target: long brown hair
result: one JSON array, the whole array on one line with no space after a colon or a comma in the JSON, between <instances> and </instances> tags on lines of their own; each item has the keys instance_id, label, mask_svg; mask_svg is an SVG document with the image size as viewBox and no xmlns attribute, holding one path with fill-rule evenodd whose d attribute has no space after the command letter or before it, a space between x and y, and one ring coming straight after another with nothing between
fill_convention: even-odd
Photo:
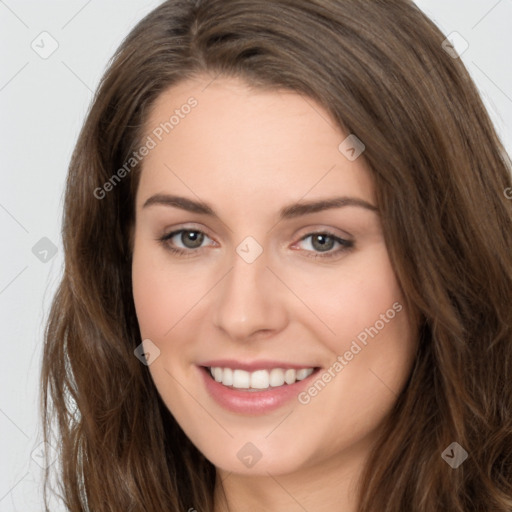
<instances>
[{"instance_id":1,"label":"long brown hair","mask_svg":"<svg viewBox=\"0 0 512 512\"><path fill-rule=\"evenodd\" d=\"M319 102L344 132L356 134L367 146L364 155L372 170L389 255L404 293L421 320L419 351L408 382L387 419L381 440L362 476L360 512L512 511L512 203L503 192L511 187L510 162L463 63L443 50L444 34L409 0L168 0L143 19L122 43L102 80L72 156L67 180L63 226L65 270L51 310L45 334L41 402L45 440L60 450L62 498L70 511L158 511L212 511L216 469L191 443L161 401L147 369L132 353L141 341L131 291L131 230L134 219L134 194L141 165L137 165L102 198L96 193L140 146L143 127L151 106L162 91L199 73L243 78L250 86L295 91ZM453 442L459 443L470 455L457 469L452 469L440 455Z\"/></svg>"}]
</instances>

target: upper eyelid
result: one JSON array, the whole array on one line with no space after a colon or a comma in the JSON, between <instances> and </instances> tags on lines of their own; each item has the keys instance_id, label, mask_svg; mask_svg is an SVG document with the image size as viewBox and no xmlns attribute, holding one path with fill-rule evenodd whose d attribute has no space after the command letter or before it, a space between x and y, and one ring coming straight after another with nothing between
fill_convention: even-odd
<instances>
[{"instance_id":1,"label":"upper eyelid","mask_svg":"<svg viewBox=\"0 0 512 512\"><path fill-rule=\"evenodd\" d=\"M198 232L203 234L212 240L215 240L208 233L208 232L203 229L192 227L182 227L173 229L175 228L169 230L165 230L164 234L161 236L167 238L165 239L169 239L183 232L191 231L192 232Z\"/></svg>"},{"instance_id":2,"label":"upper eyelid","mask_svg":"<svg viewBox=\"0 0 512 512\"><path fill-rule=\"evenodd\" d=\"M313 227L303 228L307 231L303 234L299 236L301 240L309 235L314 234L323 233L327 233L334 237L337 237L348 241L352 239L353 235L345 231L338 228L333 228L321 227L321 225L313 225ZM210 236L207 229L200 227L193 226L187 225L182 226L178 226L174 228L164 229L164 237L172 233L176 234L177 232L186 231L197 231L207 235L210 239L214 240L214 237Z\"/></svg>"}]
</instances>

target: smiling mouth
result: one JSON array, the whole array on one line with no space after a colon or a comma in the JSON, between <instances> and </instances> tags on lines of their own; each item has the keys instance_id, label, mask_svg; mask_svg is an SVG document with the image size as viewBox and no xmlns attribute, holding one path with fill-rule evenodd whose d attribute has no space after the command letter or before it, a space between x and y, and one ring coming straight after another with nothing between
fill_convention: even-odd
<instances>
[{"instance_id":1,"label":"smiling mouth","mask_svg":"<svg viewBox=\"0 0 512 512\"><path fill-rule=\"evenodd\" d=\"M262 369L251 372L239 369L234 369L226 367L203 367L210 377L217 382L228 388L244 391L261 391L278 388L285 386L289 386L305 379L320 369L317 367L307 367L299 369L286 369L282 368Z\"/></svg>"}]
</instances>

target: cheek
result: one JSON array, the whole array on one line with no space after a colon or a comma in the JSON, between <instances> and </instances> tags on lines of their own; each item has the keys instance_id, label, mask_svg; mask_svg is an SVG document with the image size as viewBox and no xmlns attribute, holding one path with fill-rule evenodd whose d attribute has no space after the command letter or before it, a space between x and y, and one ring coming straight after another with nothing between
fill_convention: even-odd
<instances>
[{"instance_id":1,"label":"cheek","mask_svg":"<svg viewBox=\"0 0 512 512\"><path fill-rule=\"evenodd\" d=\"M144 255L136 252L135 250L134 255L132 271L133 295L137 317L142 337L145 338L159 338L169 327L165 321L165 311L171 311L173 306L172 301L173 294L169 293L164 295L165 284L158 278L159 274L154 267L145 263Z\"/></svg>"},{"instance_id":2,"label":"cheek","mask_svg":"<svg viewBox=\"0 0 512 512\"><path fill-rule=\"evenodd\" d=\"M164 338L166 335L193 304L194 297L197 302L197 290L194 294L194 288L179 267L169 265L154 249L139 247L136 242L134 249L132 269L133 296L139 325L142 337L158 340Z\"/></svg>"},{"instance_id":3,"label":"cheek","mask_svg":"<svg viewBox=\"0 0 512 512\"><path fill-rule=\"evenodd\" d=\"M375 324L381 338L385 334L390 337L397 330L402 330L407 324L401 316L405 318L402 294L384 246L378 246L351 260L345 265L341 265L338 274L321 277L313 275L303 282L301 294L307 298L307 302L311 309L324 325L322 336L323 344L331 349L336 354L341 354L350 348L351 342L358 337L364 342L365 336L369 339L368 328L372 333ZM321 334L317 326L316 333ZM398 314L398 309L402 311Z\"/></svg>"}]
</instances>

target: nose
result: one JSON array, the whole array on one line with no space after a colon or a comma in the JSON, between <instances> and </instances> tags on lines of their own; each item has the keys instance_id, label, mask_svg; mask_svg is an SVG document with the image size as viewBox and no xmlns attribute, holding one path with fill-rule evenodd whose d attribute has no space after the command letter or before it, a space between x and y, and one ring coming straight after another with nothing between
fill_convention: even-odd
<instances>
[{"instance_id":1,"label":"nose","mask_svg":"<svg viewBox=\"0 0 512 512\"><path fill-rule=\"evenodd\" d=\"M216 294L214 298L214 325L233 340L240 341L250 340L262 336L266 337L276 333L285 328L289 320L286 303L290 299L286 295L287 289L276 276L275 268L269 269L266 250L253 261L248 262L236 252L233 257L231 269L216 289Z\"/></svg>"}]
</instances>

